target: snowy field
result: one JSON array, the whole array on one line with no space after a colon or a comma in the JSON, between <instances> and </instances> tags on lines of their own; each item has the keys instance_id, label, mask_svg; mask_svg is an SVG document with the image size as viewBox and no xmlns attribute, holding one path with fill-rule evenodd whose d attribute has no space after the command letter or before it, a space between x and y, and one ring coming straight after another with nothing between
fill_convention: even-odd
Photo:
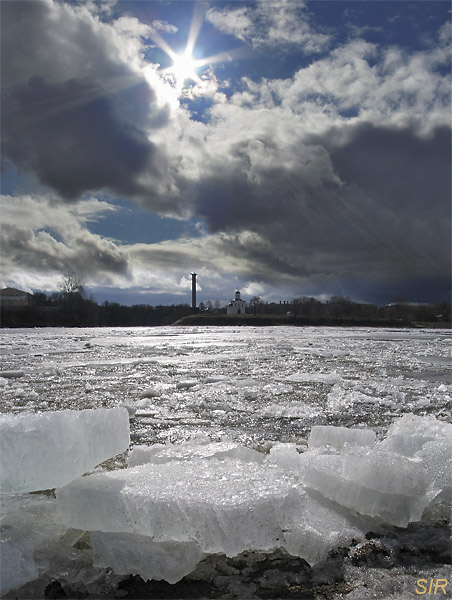
<instances>
[{"instance_id":1,"label":"snowy field","mask_svg":"<svg viewBox=\"0 0 452 600\"><path fill-rule=\"evenodd\" d=\"M341 599L445 597L450 597L450 520L452 433L451 332L446 330L262 327L165 327L143 328L0 330L0 403L2 415L2 589L7 598L75 597L314 598ZM56 487L56 493L27 493Z\"/></svg>"}]
</instances>

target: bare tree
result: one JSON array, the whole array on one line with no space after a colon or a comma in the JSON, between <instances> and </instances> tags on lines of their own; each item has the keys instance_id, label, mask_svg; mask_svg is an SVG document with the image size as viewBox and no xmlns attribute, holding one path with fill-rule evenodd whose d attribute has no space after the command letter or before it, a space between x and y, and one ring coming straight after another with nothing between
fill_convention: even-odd
<instances>
[{"instance_id":1,"label":"bare tree","mask_svg":"<svg viewBox=\"0 0 452 600\"><path fill-rule=\"evenodd\" d=\"M85 291L82 277L74 271L70 271L63 275L62 280L59 286L60 291L63 296L67 296L76 295L83 298L85 295Z\"/></svg>"},{"instance_id":2,"label":"bare tree","mask_svg":"<svg viewBox=\"0 0 452 600\"><path fill-rule=\"evenodd\" d=\"M84 318L85 302L85 291L82 277L73 271L69 271L63 276L59 287L60 291L64 317L64 320L68 323L75 326L79 326Z\"/></svg>"},{"instance_id":3,"label":"bare tree","mask_svg":"<svg viewBox=\"0 0 452 600\"><path fill-rule=\"evenodd\" d=\"M253 308L253 313L256 317L257 309L258 305L260 305L261 301L259 296L255 296L253 297L252 297L249 303Z\"/></svg>"}]
</instances>

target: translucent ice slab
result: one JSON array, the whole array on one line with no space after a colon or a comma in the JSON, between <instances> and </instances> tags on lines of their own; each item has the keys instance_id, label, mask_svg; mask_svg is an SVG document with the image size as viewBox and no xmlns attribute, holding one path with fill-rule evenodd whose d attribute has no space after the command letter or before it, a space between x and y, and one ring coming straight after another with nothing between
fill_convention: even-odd
<instances>
[{"instance_id":1,"label":"translucent ice slab","mask_svg":"<svg viewBox=\"0 0 452 600\"><path fill-rule=\"evenodd\" d=\"M164 580L170 583L175 583L194 570L204 555L196 544L192 542L156 542L150 537L137 534L96 532L92 532L90 537L93 551L95 565L101 567L111 567L117 575L139 574L143 579Z\"/></svg>"},{"instance_id":2,"label":"translucent ice slab","mask_svg":"<svg viewBox=\"0 0 452 600\"><path fill-rule=\"evenodd\" d=\"M372 446L375 442L376 436L374 431L370 429L363 429L342 427L324 426L313 426L309 438L309 447L313 448L328 445L332 446L339 450L343 449L346 446Z\"/></svg>"},{"instance_id":3,"label":"translucent ice slab","mask_svg":"<svg viewBox=\"0 0 452 600\"><path fill-rule=\"evenodd\" d=\"M46 489L63 486L85 473L100 463L126 450L129 444L129 422L128 413L125 408L118 407L110 409L84 410L78 411L67 410L36 414L0 415L0 488L2 493L19 493Z\"/></svg>"},{"instance_id":4,"label":"translucent ice slab","mask_svg":"<svg viewBox=\"0 0 452 600\"><path fill-rule=\"evenodd\" d=\"M68 526L85 530L148 536L155 542L195 542L201 551L207 553L224 553L228 556L234 556L247 549L264 551L282 547L312 563L324 559L330 549L339 543L362 534L354 519L341 507L333 508L313 499L301 486L293 475L272 464L247 461L234 458L201 458L188 461L172 461L158 464L148 463L132 468L83 477L56 492L61 516Z\"/></svg>"}]
</instances>

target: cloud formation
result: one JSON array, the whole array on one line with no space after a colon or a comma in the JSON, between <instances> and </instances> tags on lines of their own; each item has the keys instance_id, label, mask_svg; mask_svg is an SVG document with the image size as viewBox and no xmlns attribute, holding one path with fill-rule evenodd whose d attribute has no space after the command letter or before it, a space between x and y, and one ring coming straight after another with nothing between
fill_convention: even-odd
<instances>
[{"instance_id":1,"label":"cloud formation","mask_svg":"<svg viewBox=\"0 0 452 600\"><path fill-rule=\"evenodd\" d=\"M45 280L50 289L55 289L56 282L65 271L72 270L89 279L94 276L99 283L126 276L129 267L127 254L115 241L101 237L89 231L89 224L101 218L107 213L115 210L114 206L92 198L73 205L63 205L53 197L37 196L23 196L17 197L1 196L2 227L0 232L2 252L1 269L4 280L16 277L27 287L41 288L40 282ZM22 271L26 272L27 276L19 275Z\"/></svg>"},{"instance_id":2,"label":"cloud formation","mask_svg":"<svg viewBox=\"0 0 452 600\"><path fill-rule=\"evenodd\" d=\"M158 105L155 94L140 71L139 42L121 22L116 27L104 23L89 12L86 6L72 7L62 3L22 0L18 2L7 2L2 4L2 154L24 170L33 172L41 182L57 191L62 197L72 200L91 190L108 189L118 194L132 195L144 192L136 178L144 171L154 175L158 170L155 146L149 138L150 131L164 126L168 119L168 109Z\"/></svg>"},{"instance_id":3,"label":"cloud formation","mask_svg":"<svg viewBox=\"0 0 452 600\"><path fill-rule=\"evenodd\" d=\"M211 7L206 14L206 19L219 30L249 44L255 48L266 46L281 48L288 45L295 45L300 47L307 53L316 53L326 49L331 39L330 35L317 31L310 26L310 15L305 2L289 0L260 0L254 4L228 7L221 10Z\"/></svg>"},{"instance_id":4,"label":"cloud formation","mask_svg":"<svg viewBox=\"0 0 452 600\"><path fill-rule=\"evenodd\" d=\"M450 26L441 23L435 38L417 49L372 43L361 37L367 29L355 27L353 37L333 46L334 32L317 26L308 6L300 2L259 2L210 7L205 16L210 25L252 47L286 52L295 47L310 61L295 65L291 76L276 78L243 76L236 82L216 80L213 66L205 75L207 107L196 121L190 103L199 97L194 91L180 103L154 63L149 62L149 43L156 31L174 34L176 27L164 19L147 24L128 14L113 19L113 5L107 3L102 11L87 4L70 4L48 0L21 1L2 4L2 109L3 155L57 193L50 199L10 198L4 201L12 213L3 230L11 269L84 268L115 285L160 286L159 274L150 279L148 265L152 263L171 289L180 290L180 273L195 268L219 288L218 273L229 283L235 277L250 289L278 288L294 295L340 293L382 300L408 289L418 295L429 286L447 295L450 254ZM86 194L102 190L129 198L159 215L201 220L206 231L198 238L136 245L94 236L80 213L68 212L78 224L70 238L56 227L53 215L69 206L85 206ZM14 217L26 203L43 205L49 222L26 226ZM99 202L97 216L111 208Z\"/></svg>"}]
</instances>

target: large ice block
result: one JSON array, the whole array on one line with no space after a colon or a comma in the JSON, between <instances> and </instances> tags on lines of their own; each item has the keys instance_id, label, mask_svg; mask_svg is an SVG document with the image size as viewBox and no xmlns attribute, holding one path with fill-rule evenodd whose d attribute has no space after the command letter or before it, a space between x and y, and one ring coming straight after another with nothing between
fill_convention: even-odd
<instances>
[{"instance_id":1,"label":"large ice block","mask_svg":"<svg viewBox=\"0 0 452 600\"><path fill-rule=\"evenodd\" d=\"M196 458L217 458L222 459L227 457L256 462L262 462L264 459L264 455L254 450L232 441L212 442L209 440L199 440L195 439L179 444L157 444L150 446L137 446L133 447L129 454L128 465L132 467L147 463L152 463L156 464L174 461L187 461Z\"/></svg>"},{"instance_id":2,"label":"large ice block","mask_svg":"<svg viewBox=\"0 0 452 600\"><path fill-rule=\"evenodd\" d=\"M306 560L311 566L325 560L329 552L333 549L350 544L353 539L357 540L364 537L369 528L368 522L358 516L352 514L347 508L338 505L306 489L297 501L299 506L291 506L290 503L293 499L287 502L284 518L284 536L282 546L292 555L299 556Z\"/></svg>"},{"instance_id":3,"label":"large ice block","mask_svg":"<svg viewBox=\"0 0 452 600\"><path fill-rule=\"evenodd\" d=\"M437 440L444 439L452 439L452 424L438 420L433 417L424 417L411 414L406 414L391 425L388 430L385 439L380 443L381 448L407 456L414 456L426 443Z\"/></svg>"},{"instance_id":4,"label":"large ice block","mask_svg":"<svg viewBox=\"0 0 452 600\"><path fill-rule=\"evenodd\" d=\"M196 544L192 542L156 542L150 537L137 534L123 533L92 532L90 537L93 551L95 565L101 567L111 567L116 574L128 575L133 574L139 574L143 579L164 580L170 583L175 583L194 570L204 555Z\"/></svg>"},{"instance_id":5,"label":"large ice block","mask_svg":"<svg viewBox=\"0 0 452 600\"><path fill-rule=\"evenodd\" d=\"M387 452L368 451L356 449L353 453L340 455L319 455L309 452L300 455L297 471L301 480L306 486L319 492L326 497L361 514L379 518L391 524L405 528L410 521L419 521L431 497L431 478L422 464L399 455Z\"/></svg>"},{"instance_id":6,"label":"large ice block","mask_svg":"<svg viewBox=\"0 0 452 600\"><path fill-rule=\"evenodd\" d=\"M52 488L66 485L102 462L126 450L130 442L128 413L125 408L117 407L110 409L82 410L78 411L67 410L37 414L9 415L0 415L0 489L2 493L19 493Z\"/></svg>"},{"instance_id":7,"label":"large ice block","mask_svg":"<svg viewBox=\"0 0 452 600\"><path fill-rule=\"evenodd\" d=\"M0 552L0 597L12 589L18 588L38 577L40 563L38 553L46 549L65 533L65 527L54 520L55 510L55 501L47 496L39 494L33 495L2 496L1 501L2 506Z\"/></svg>"},{"instance_id":8,"label":"large ice block","mask_svg":"<svg viewBox=\"0 0 452 600\"><path fill-rule=\"evenodd\" d=\"M155 542L195 542L203 553L224 553L230 557L248 549L264 551L282 547L312 563L322 560L339 541L359 536L362 532L356 525L352 516L348 519L343 508L328 508L313 500L303 489L294 476L273 464L256 462L227 457L222 459L212 457L161 463L148 463L132 468L83 477L56 491L60 515L69 526L84 530L147 536ZM129 537L128 542L133 543L133 537Z\"/></svg>"},{"instance_id":9,"label":"large ice block","mask_svg":"<svg viewBox=\"0 0 452 600\"><path fill-rule=\"evenodd\" d=\"M434 503L443 503L452 504L452 438L439 438L439 439L425 443L421 449L415 454L415 458L420 460L431 476L434 490L433 491Z\"/></svg>"},{"instance_id":10,"label":"large ice block","mask_svg":"<svg viewBox=\"0 0 452 600\"><path fill-rule=\"evenodd\" d=\"M370 429L363 429L332 426L313 426L308 441L310 448L314 448L327 445L332 446L340 451L346 446L373 446L375 442L376 436L374 431Z\"/></svg>"},{"instance_id":11,"label":"large ice block","mask_svg":"<svg viewBox=\"0 0 452 600\"><path fill-rule=\"evenodd\" d=\"M281 532L279 521L285 499L292 494L297 494L298 485L293 476L272 466L264 468L261 464L230 459L226 461L195 459L187 462L173 461L160 464L149 463L132 468L83 477L56 491L62 517L73 528L95 531L137 533L153 537L154 541L196 541L204 552L224 552L231 557L248 548L265 549L277 547Z\"/></svg>"},{"instance_id":12,"label":"large ice block","mask_svg":"<svg viewBox=\"0 0 452 600\"><path fill-rule=\"evenodd\" d=\"M2 596L12 589L17 588L37 578L39 574L38 568L33 559L33 549L27 544L23 542L15 543L8 540L2 540L0 547L1 551L0 572L0 594Z\"/></svg>"}]
</instances>

